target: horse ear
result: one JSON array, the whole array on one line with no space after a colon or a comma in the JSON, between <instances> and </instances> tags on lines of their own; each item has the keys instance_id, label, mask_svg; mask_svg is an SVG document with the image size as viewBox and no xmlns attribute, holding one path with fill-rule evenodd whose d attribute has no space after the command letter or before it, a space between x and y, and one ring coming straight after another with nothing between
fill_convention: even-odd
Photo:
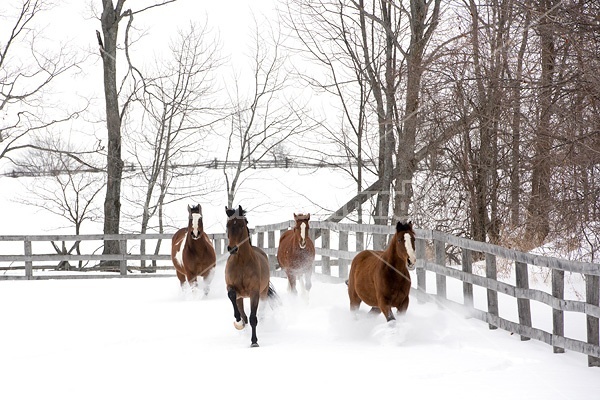
<instances>
[{"instance_id":1,"label":"horse ear","mask_svg":"<svg viewBox=\"0 0 600 400\"><path fill-rule=\"evenodd\" d=\"M297 220L297 215L298 214L294 213L293 212L294 220Z\"/></svg>"},{"instance_id":2,"label":"horse ear","mask_svg":"<svg viewBox=\"0 0 600 400\"><path fill-rule=\"evenodd\" d=\"M240 216L244 216L246 212L246 211L242 209L241 205L239 205L239 214Z\"/></svg>"},{"instance_id":3,"label":"horse ear","mask_svg":"<svg viewBox=\"0 0 600 400\"><path fill-rule=\"evenodd\" d=\"M398 221L396 225L396 232L400 232L402 230L403 226L402 222Z\"/></svg>"},{"instance_id":4,"label":"horse ear","mask_svg":"<svg viewBox=\"0 0 600 400\"><path fill-rule=\"evenodd\" d=\"M231 209L229 209L226 205L225 207L226 213L228 217L231 217L235 212L235 210Z\"/></svg>"},{"instance_id":5,"label":"horse ear","mask_svg":"<svg viewBox=\"0 0 600 400\"><path fill-rule=\"evenodd\" d=\"M192 212L191 211L191 207L192 206L188 205L187 206L188 213Z\"/></svg>"},{"instance_id":6,"label":"horse ear","mask_svg":"<svg viewBox=\"0 0 600 400\"><path fill-rule=\"evenodd\" d=\"M307 220L310 220L310 213L308 213L307 216Z\"/></svg>"}]
</instances>

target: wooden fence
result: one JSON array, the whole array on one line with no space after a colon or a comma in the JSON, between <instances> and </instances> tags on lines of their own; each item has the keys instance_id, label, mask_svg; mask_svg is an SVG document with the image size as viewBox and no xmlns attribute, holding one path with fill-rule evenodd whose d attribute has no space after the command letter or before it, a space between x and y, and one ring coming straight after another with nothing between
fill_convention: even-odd
<instances>
[{"instance_id":1,"label":"wooden fence","mask_svg":"<svg viewBox=\"0 0 600 400\"><path fill-rule=\"evenodd\" d=\"M419 301L433 300L446 307L458 304L472 316L488 323L491 329L500 328L519 335L522 340L536 339L551 345L555 354L570 350L588 355L588 366L600 366L599 324L600 314L599 294L600 264L575 262L521 252L453 236L436 231L417 229L416 251L418 260L413 285L413 293ZM34 279L173 276L173 270L170 260L170 234L120 235L0 236L0 266L9 263L10 274L0 272L0 279ZM322 279L340 283L347 279L350 263L357 252L369 246L374 235L392 235L394 227L311 221L309 234L314 238L317 255L314 272ZM32 243L64 242L85 243L92 241L101 244L103 240L118 240L125 251L121 255L81 254L42 254L33 251ZM267 252L273 274L281 276L281 272L275 272L278 237L293 225L293 220L281 223L255 227L252 232L253 243ZM118 261L119 268L108 273L97 267L88 268L86 273L48 273L48 262ZM565 273L582 277L585 282L585 295L580 299L570 299L565 297ZM581 316L579 323L585 324L586 338L573 338L565 334L565 313ZM532 323L532 300L552 312L552 328L539 327ZM142 240L156 243L165 242L156 256L140 254L137 243ZM530 281L545 271L551 281L550 290L531 288ZM515 314L501 309L499 299L514 299L519 321L513 321L504 314ZM448 279L459 281L462 286L462 298L448 298L447 287ZM213 241L219 260L224 260L225 234L209 235ZM9 242L22 242L22 254L3 254L2 248ZM460 265L447 265L446 258L450 251L460 254ZM485 304L477 304L474 289L484 291ZM145 262L157 263L151 268L141 266ZM14 251L14 244L9 248Z\"/></svg>"}]
</instances>

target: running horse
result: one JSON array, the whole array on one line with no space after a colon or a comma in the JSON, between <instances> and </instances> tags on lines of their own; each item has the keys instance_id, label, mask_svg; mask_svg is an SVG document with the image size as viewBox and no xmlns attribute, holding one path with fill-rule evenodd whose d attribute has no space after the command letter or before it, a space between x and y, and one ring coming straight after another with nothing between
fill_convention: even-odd
<instances>
[{"instance_id":1,"label":"running horse","mask_svg":"<svg viewBox=\"0 0 600 400\"><path fill-rule=\"evenodd\" d=\"M251 347L258 347L256 329L258 322L257 313L259 302L268 298L275 299L277 295L270 282L270 277L268 257L263 250L251 245L245 212L240 205L238 209L231 209L225 206L227 217L226 232L227 230L229 256L225 268L225 279L228 296L233 306L235 320L234 325L236 329L240 330L244 328L248 322L248 318L244 311L244 298L250 298L250 315L249 319L252 330Z\"/></svg>"},{"instance_id":2,"label":"running horse","mask_svg":"<svg viewBox=\"0 0 600 400\"><path fill-rule=\"evenodd\" d=\"M281 235L277 252L277 258L279 265L285 272L288 278L289 290L293 293L297 293L296 286L296 279L298 278L308 292L311 288L311 278L315 256L315 250L314 245L311 239L308 235L310 214L294 214L295 227L291 230L285 232Z\"/></svg>"},{"instance_id":3,"label":"running horse","mask_svg":"<svg viewBox=\"0 0 600 400\"><path fill-rule=\"evenodd\" d=\"M197 280L200 275L203 279L203 286L204 294L208 295L210 288L210 284L213 278L216 264L216 256L214 248L208 236L203 229L202 210L199 204L192 207L188 205L188 215L189 219L187 228L181 228L173 235L172 240L171 258L181 285L182 289L187 281L194 294L198 288Z\"/></svg>"},{"instance_id":4,"label":"running horse","mask_svg":"<svg viewBox=\"0 0 600 400\"><path fill-rule=\"evenodd\" d=\"M348 291L351 310L357 311L362 301L372 307L371 312L382 312L388 322L396 319L391 308L396 307L398 313L402 314L407 310L409 303L409 296L411 285L409 270L414 270L416 261L415 248L415 234L412 227L412 221L407 223L398 222L396 226L396 232L392 238L386 250L382 251L365 250L356 255L352 261L348 285Z\"/></svg>"}]
</instances>

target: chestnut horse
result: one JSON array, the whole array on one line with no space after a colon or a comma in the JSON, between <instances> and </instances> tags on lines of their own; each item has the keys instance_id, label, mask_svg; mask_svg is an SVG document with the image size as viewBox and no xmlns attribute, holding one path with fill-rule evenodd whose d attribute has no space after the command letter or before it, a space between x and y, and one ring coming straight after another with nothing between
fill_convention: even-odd
<instances>
[{"instance_id":1,"label":"chestnut horse","mask_svg":"<svg viewBox=\"0 0 600 400\"><path fill-rule=\"evenodd\" d=\"M194 294L197 290L198 286L197 277L202 275L204 288L204 294L208 295L210 288L210 284L213 278L216 264L216 256L214 248L208 236L203 230L202 213L200 204L192 207L188 206L189 221L187 228L181 228L172 236L172 246L171 253L172 261L176 271L177 276L183 289L186 280L191 288Z\"/></svg>"},{"instance_id":2,"label":"chestnut horse","mask_svg":"<svg viewBox=\"0 0 600 400\"><path fill-rule=\"evenodd\" d=\"M276 294L270 282L270 277L268 257L263 250L251 245L245 212L240 205L238 209L231 209L226 207L227 221L226 228L228 239L228 244L227 248L230 255L227 261L225 271L225 279L228 296L233 306L235 320L233 325L239 330L243 329L248 322L248 318L244 311L244 298L250 298L250 315L249 320L252 328L251 347L258 347L256 328L258 323L257 312L260 299L276 298Z\"/></svg>"},{"instance_id":3,"label":"chestnut horse","mask_svg":"<svg viewBox=\"0 0 600 400\"><path fill-rule=\"evenodd\" d=\"M297 293L296 286L297 277L301 282L304 277L304 286L308 292L311 288L311 278L315 256L315 250L313 242L308 235L310 214L294 214L294 219L296 223L294 228L285 232L281 235L277 252L277 258L279 265L285 272L287 276L289 285L289 290L293 293Z\"/></svg>"},{"instance_id":4,"label":"chestnut horse","mask_svg":"<svg viewBox=\"0 0 600 400\"><path fill-rule=\"evenodd\" d=\"M411 221L406 224L398 222L396 226L396 232L392 238L388 247L385 251L364 250L355 256L352 262L348 284L348 291L351 310L355 311L359 308L361 301L372 307L372 312L382 312L388 322L395 319L392 308L396 308L399 314L404 313L408 308L411 283L409 270L414 270L416 261L415 248L415 236Z\"/></svg>"}]
</instances>

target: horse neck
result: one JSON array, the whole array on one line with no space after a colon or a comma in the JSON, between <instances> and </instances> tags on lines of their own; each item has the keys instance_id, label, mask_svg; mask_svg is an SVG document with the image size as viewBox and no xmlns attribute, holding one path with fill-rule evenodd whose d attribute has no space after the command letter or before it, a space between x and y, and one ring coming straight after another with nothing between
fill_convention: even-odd
<instances>
[{"instance_id":1,"label":"horse neck","mask_svg":"<svg viewBox=\"0 0 600 400\"><path fill-rule=\"evenodd\" d=\"M249 236L245 236L237 245L238 249L238 254L246 255L251 255L253 254Z\"/></svg>"}]
</instances>

